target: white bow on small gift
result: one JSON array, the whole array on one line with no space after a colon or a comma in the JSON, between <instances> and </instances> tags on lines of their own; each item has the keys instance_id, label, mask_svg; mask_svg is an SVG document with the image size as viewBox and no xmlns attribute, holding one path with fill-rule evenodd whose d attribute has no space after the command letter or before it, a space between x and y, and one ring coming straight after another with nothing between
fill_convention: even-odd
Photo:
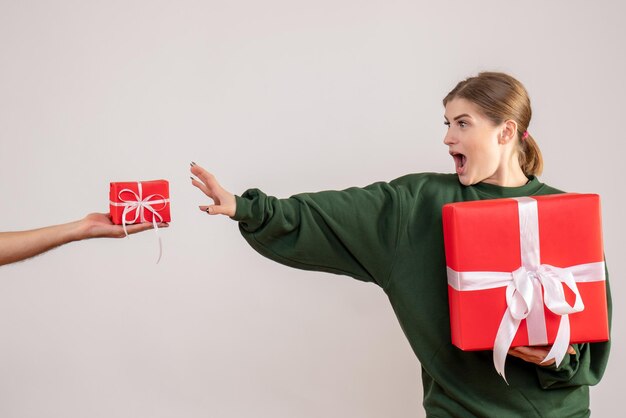
<instances>
[{"instance_id":1,"label":"white bow on small gift","mask_svg":"<svg viewBox=\"0 0 626 418\"><path fill-rule=\"evenodd\" d=\"M159 247L159 251L157 263L160 261L162 254L162 243L160 235L158 233L158 227L157 222L163 222L163 218L158 212L166 207L170 200L159 193L143 197L142 183L138 181L137 193L130 189L126 188L119 191L118 196L120 202L110 202L112 206L125 207L121 216L123 229L128 238L128 234L126 224L135 224L138 220L142 223L147 222L145 212L148 211L152 214L152 219L153 227L157 236ZM130 193L133 197L126 200L123 196L124 193ZM156 210L152 205L163 205ZM131 218L134 211L134 218L130 219L128 217L130 214Z\"/></svg>"}]
</instances>

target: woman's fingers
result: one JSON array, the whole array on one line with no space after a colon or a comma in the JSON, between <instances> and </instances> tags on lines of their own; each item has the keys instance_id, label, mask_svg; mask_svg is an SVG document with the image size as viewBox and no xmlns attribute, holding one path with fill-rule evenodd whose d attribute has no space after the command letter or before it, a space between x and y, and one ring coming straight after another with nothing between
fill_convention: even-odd
<instances>
[{"instance_id":1,"label":"woman's fingers","mask_svg":"<svg viewBox=\"0 0 626 418\"><path fill-rule=\"evenodd\" d=\"M509 351L510 355L520 358L528 362L539 364L544 360L549 351L549 349L542 347L527 347L522 346L513 348ZM549 365L554 363L554 359L549 361L542 365Z\"/></svg>"},{"instance_id":2,"label":"woman's fingers","mask_svg":"<svg viewBox=\"0 0 626 418\"><path fill-rule=\"evenodd\" d=\"M190 170L192 174L199 178L202 182L207 188L211 189L215 187L220 187L216 180L214 176L206 170L200 166L194 163L192 163Z\"/></svg>"},{"instance_id":3,"label":"woman's fingers","mask_svg":"<svg viewBox=\"0 0 626 418\"><path fill-rule=\"evenodd\" d=\"M217 205L221 204L224 196L229 195L226 191L220 187L218 188L211 189L204 184L204 183L193 178L191 178L193 185L198 188L206 195L212 199Z\"/></svg>"},{"instance_id":4,"label":"woman's fingers","mask_svg":"<svg viewBox=\"0 0 626 418\"><path fill-rule=\"evenodd\" d=\"M205 212L210 215L225 214L224 209L222 206L218 205L202 205L198 207L201 211Z\"/></svg>"},{"instance_id":5,"label":"woman's fingers","mask_svg":"<svg viewBox=\"0 0 626 418\"><path fill-rule=\"evenodd\" d=\"M190 170L198 179L191 177L192 183L195 186L208 196L217 201L219 200L220 196L224 194L225 191L218 182L214 175L210 173L200 166L192 162Z\"/></svg>"},{"instance_id":6,"label":"woman's fingers","mask_svg":"<svg viewBox=\"0 0 626 418\"><path fill-rule=\"evenodd\" d=\"M547 366L551 365L555 363L555 359L543 362L545 358L548 354L551 348L552 347L536 346L518 346L510 349L508 353L513 356L532 363L543 366ZM571 344L568 348L567 353L571 355L577 353Z\"/></svg>"},{"instance_id":7,"label":"woman's fingers","mask_svg":"<svg viewBox=\"0 0 626 418\"><path fill-rule=\"evenodd\" d=\"M193 185L199 189L206 195L213 199L215 198L213 197L211 192L206 185L202 182L198 180L191 177L192 185Z\"/></svg>"},{"instance_id":8,"label":"woman's fingers","mask_svg":"<svg viewBox=\"0 0 626 418\"><path fill-rule=\"evenodd\" d=\"M195 187L199 188L202 192L214 201L214 205L203 205L198 208L210 214L219 214L226 215L231 217L235 215L236 211L236 201L235 196L223 188L218 182L214 175L210 173L200 166L192 162L190 170L193 175L198 178L191 177L192 183Z\"/></svg>"}]
</instances>

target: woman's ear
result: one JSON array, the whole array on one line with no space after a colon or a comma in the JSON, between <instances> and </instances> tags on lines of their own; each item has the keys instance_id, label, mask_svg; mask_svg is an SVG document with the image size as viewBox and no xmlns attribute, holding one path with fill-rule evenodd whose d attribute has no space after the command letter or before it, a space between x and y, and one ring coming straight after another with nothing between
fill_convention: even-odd
<instances>
[{"instance_id":1,"label":"woman's ear","mask_svg":"<svg viewBox=\"0 0 626 418\"><path fill-rule=\"evenodd\" d=\"M510 143L512 140L516 139L517 133L517 123L513 120L507 120L503 123L499 138L499 143L504 144Z\"/></svg>"}]
</instances>

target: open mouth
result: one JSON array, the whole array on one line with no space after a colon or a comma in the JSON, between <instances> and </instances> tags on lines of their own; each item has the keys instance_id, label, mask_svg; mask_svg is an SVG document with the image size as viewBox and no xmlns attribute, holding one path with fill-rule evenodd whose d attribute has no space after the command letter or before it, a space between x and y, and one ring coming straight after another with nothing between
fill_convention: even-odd
<instances>
[{"instance_id":1,"label":"open mouth","mask_svg":"<svg viewBox=\"0 0 626 418\"><path fill-rule=\"evenodd\" d=\"M458 174L462 174L466 164L467 159L465 155L458 153L451 153L452 157L453 157L455 162L456 172Z\"/></svg>"}]
</instances>

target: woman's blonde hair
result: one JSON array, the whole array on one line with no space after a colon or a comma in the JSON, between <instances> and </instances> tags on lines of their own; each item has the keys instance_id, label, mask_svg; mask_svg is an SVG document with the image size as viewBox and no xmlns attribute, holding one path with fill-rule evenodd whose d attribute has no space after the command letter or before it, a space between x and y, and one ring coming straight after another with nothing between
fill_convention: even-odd
<instances>
[{"instance_id":1,"label":"woman's blonde hair","mask_svg":"<svg viewBox=\"0 0 626 418\"><path fill-rule=\"evenodd\" d=\"M543 169L543 161L540 149L536 142L527 130L531 119L532 113L529 96L523 85L513 77L507 74L498 72L482 72L477 76L469 78L458 83L454 89L443 99L444 106L453 99L462 98L471 102L478 106L482 113L497 126L507 120L516 121L518 130L519 162L525 175L540 175Z\"/></svg>"}]
</instances>

